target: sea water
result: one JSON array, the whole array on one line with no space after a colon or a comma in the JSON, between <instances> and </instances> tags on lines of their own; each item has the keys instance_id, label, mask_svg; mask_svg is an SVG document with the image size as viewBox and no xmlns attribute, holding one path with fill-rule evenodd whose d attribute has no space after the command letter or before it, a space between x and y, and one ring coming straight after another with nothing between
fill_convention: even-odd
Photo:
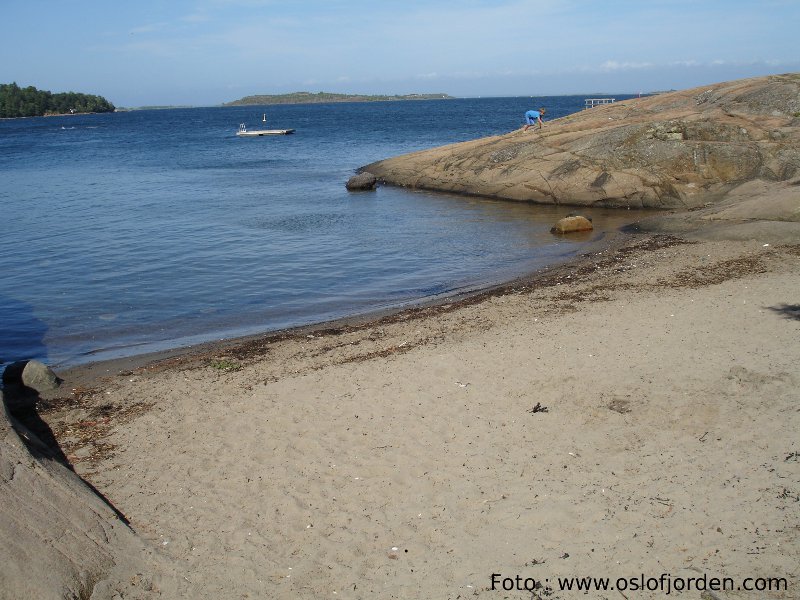
<instances>
[{"instance_id":1,"label":"sea water","mask_svg":"<svg viewBox=\"0 0 800 600\"><path fill-rule=\"evenodd\" d=\"M193 343L275 330L405 305L498 283L579 254L584 243L550 235L549 227L566 209L382 187L374 192L347 192L344 183L364 164L412 151L508 132L521 126L524 110L546 106L551 119L582 109L583 97L503 98L154 110L0 121L0 205L2 209L0 252L0 363L35 358L60 366L171 348ZM618 227L633 216L624 212L592 211L597 232ZM240 122L251 128L294 128L294 135L245 138L235 136Z\"/></svg>"}]
</instances>

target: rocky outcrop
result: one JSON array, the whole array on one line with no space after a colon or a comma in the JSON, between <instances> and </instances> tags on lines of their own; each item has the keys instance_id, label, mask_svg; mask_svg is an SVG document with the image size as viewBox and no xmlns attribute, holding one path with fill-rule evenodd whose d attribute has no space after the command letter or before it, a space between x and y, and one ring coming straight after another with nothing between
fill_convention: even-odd
<instances>
[{"instance_id":1,"label":"rocky outcrop","mask_svg":"<svg viewBox=\"0 0 800 600\"><path fill-rule=\"evenodd\" d=\"M0 388L0 545L3 555L0 565L0 600L27 598L61 600L65 598L86 599L186 597L183 582L170 563L150 550L110 506L58 458L51 448L7 410L4 390Z\"/></svg>"},{"instance_id":2,"label":"rocky outcrop","mask_svg":"<svg viewBox=\"0 0 800 600\"><path fill-rule=\"evenodd\" d=\"M389 184L512 200L590 206L643 208L695 208L720 199L732 188L755 179L783 181L800 176L800 73L743 80L604 105L546 123L543 130L531 129L432 149L372 163L364 168Z\"/></svg>"},{"instance_id":3,"label":"rocky outcrop","mask_svg":"<svg viewBox=\"0 0 800 600\"><path fill-rule=\"evenodd\" d=\"M734 188L719 201L691 211L676 211L639 220L632 228L639 231L677 235L688 239L705 240L755 240L776 244L797 244L800 239L800 176L786 182L776 182L760 180L746 182Z\"/></svg>"}]
</instances>

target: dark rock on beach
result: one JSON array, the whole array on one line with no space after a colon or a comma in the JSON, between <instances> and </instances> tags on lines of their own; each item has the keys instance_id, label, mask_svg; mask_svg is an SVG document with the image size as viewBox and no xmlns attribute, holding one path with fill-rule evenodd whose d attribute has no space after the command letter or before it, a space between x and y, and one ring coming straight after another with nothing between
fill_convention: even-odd
<instances>
[{"instance_id":1,"label":"dark rock on beach","mask_svg":"<svg viewBox=\"0 0 800 600\"><path fill-rule=\"evenodd\" d=\"M3 373L3 384L11 388L16 387L23 387L35 392L41 393L55 390L59 387L61 381L53 371L45 364L35 360L18 361L7 366Z\"/></svg>"},{"instance_id":2,"label":"dark rock on beach","mask_svg":"<svg viewBox=\"0 0 800 600\"><path fill-rule=\"evenodd\" d=\"M5 390L5 401L9 410L13 411L34 409L38 396L57 390L62 382L53 371L46 364L33 360L28 361L17 361L7 366L3 372L2 379Z\"/></svg>"}]
</instances>

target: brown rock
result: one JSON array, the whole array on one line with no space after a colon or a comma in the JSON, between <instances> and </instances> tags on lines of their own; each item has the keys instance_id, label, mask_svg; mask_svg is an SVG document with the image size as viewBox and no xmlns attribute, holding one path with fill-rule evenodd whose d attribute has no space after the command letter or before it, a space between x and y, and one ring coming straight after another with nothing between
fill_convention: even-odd
<instances>
[{"instance_id":1,"label":"brown rock","mask_svg":"<svg viewBox=\"0 0 800 600\"><path fill-rule=\"evenodd\" d=\"M636 228L641 231L678 235L687 239L708 240L732 239L737 240L757 240L762 243L783 244L796 244L800 238L800 177L784 182L777 182L760 180L747 182L733 188L719 201L694 210L654 216L637 222Z\"/></svg>"},{"instance_id":2,"label":"brown rock","mask_svg":"<svg viewBox=\"0 0 800 600\"><path fill-rule=\"evenodd\" d=\"M751 180L788 181L800 174L800 74L787 74L736 81L619 102L586 110L547 123L542 131L517 132L450 145L383 160L364 167L389 184L505 199L556 204L640 208L694 208L723 199L730 189Z\"/></svg>"},{"instance_id":3,"label":"brown rock","mask_svg":"<svg viewBox=\"0 0 800 600\"><path fill-rule=\"evenodd\" d=\"M591 221L585 217L581 216L569 216L559 220L551 229L551 233L564 234L579 232L589 231L593 230L593 225Z\"/></svg>"}]
</instances>

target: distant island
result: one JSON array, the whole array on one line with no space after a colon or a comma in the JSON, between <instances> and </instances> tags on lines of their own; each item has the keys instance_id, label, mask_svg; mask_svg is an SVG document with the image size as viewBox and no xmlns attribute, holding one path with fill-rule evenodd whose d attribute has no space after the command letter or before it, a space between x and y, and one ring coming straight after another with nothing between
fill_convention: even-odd
<instances>
[{"instance_id":1,"label":"distant island","mask_svg":"<svg viewBox=\"0 0 800 600\"><path fill-rule=\"evenodd\" d=\"M115 106L104 98L99 96L73 92L59 93L53 93L49 91L39 90L32 86L21 88L16 83L0 84L0 118L9 118L43 116L65 114L94 113L114 112Z\"/></svg>"},{"instance_id":2,"label":"distant island","mask_svg":"<svg viewBox=\"0 0 800 600\"><path fill-rule=\"evenodd\" d=\"M146 106L128 107L117 107L115 112L128 112L144 110L166 110L179 109L194 108L194 105L144 105Z\"/></svg>"},{"instance_id":3,"label":"distant island","mask_svg":"<svg viewBox=\"0 0 800 600\"><path fill-rule=\"evenodd\" d=\"M294 92L289 94L271 95L254 95L223 104L223 106L294 104L329 103L342 102L367 102L448 99L454 98L446 94L377 95L345 94L322 92L315 93L305 92Z\"/></svg>"}]
</instances>

